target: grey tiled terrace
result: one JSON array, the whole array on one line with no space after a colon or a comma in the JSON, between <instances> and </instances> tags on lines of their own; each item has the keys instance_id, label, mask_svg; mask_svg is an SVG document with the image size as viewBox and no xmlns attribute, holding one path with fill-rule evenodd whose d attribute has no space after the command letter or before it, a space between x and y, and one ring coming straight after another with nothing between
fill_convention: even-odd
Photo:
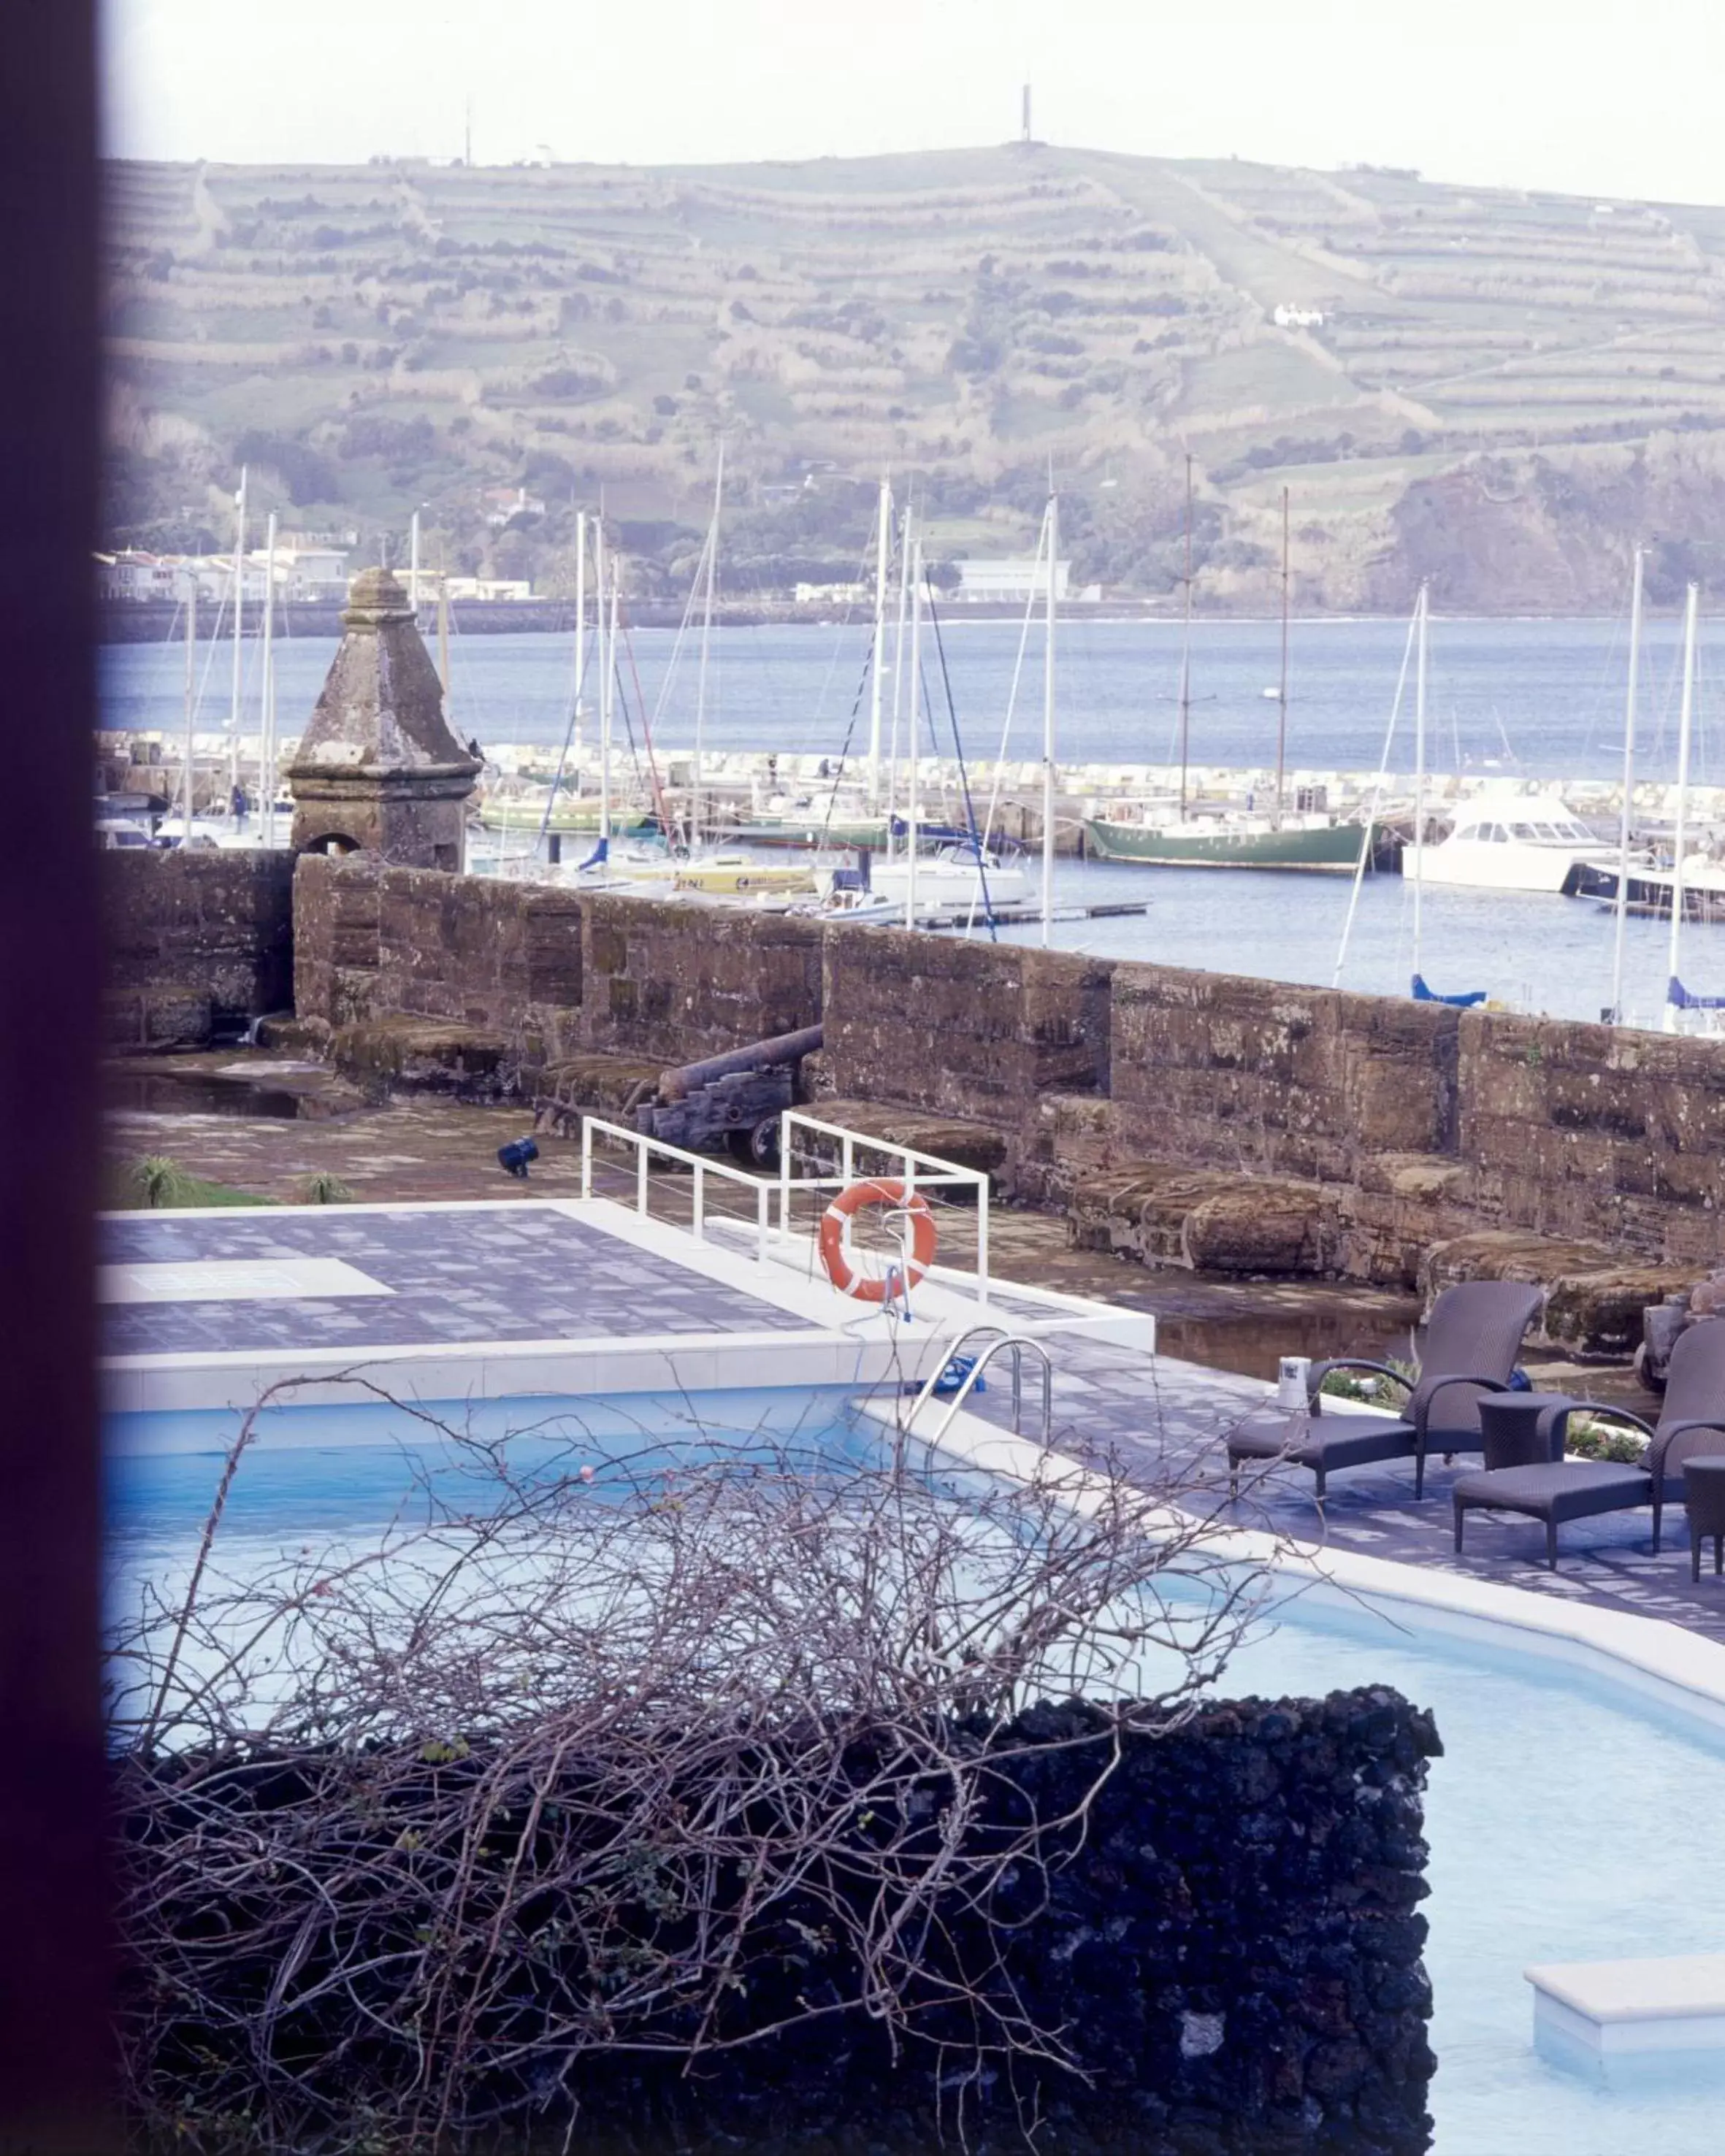
<instances>
[{"instance_id":1,"label":"grey tiled terrace","mask_svg":"<svg viewBox=\"0 0 1725 2156\"><path fill-rule=\"evenodd\" d=\"M104 1257L110 1264L340 1258L395 1291L390 1296L138 1303L111 1306L105 1312L105 1351L113 1355L446 1345L471 1342L813 1330L807 1319L631 1245L589 1222L518 1203L467 1210L365 1214L335 1209L260 1209L203 1218L136 1213L106 1222Z\"/></svg>"},{"instance_id":2,"label":"grey tiled terrace","mask_svg":"<svg viewBox=\"0 0 1725 2156\"><path fill-rule=\"evenodd\" d=\"M1536 1521L1476 1512L1470 1515L1464 1555L1455 1555L1450 1490L1458 1475L1480 1468L1479 1455L1461 1455L1452 1469L1429 1460L1424 1498L1413 1499L1412 1460L1334 1473L1321 1506L1306 1470L1281 1466L1243 1479L1240 1502L1228 1503L1226 1432L1265 1404L1265 1384L1160 1356L1152 1362L1116 1348L1062 1337L1053 1342L1055 1449L1097 1466L1110 1465L1148 1488L1175 1477L1188 1488L1183 1503L1239 1527L1264 1528L1300 1541L1666 1620L1725 1642L1725 1582L1713 1577L1707 1552L1700 1584L1691 1583L1687 1518L1680 1506L1666 1509L1662 1553L1651 1554L1650 1508L1573 1522L1560 1530L1559 1571L1546 1568L1542 1527ZM970 1404L984 1418L1002 1422L1010 1410L1007 1387L991 1382L987 1395Z\"/></svg>"}]
</instances>

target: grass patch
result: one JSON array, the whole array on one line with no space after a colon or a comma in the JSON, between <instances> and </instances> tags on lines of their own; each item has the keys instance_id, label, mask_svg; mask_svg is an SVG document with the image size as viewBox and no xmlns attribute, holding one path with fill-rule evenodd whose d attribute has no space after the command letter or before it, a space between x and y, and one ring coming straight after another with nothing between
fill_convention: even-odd
<instances>
[{"instance_id":1,"label":"grass patch","mask_svg":"<svg viewBox=\"0 0 1725 2156\"><path fill-rule=\"evenodd\" d=\"M1572 1415L1566 1428L1565 1450L1569 1456L1628 1465L1644 1465L1649 1441L1642 1432L1617 1424L1579 1415Z\"/></svg>"},{"instance_id":2,"label":"grass patch","mask_svg":"<svg viewBox=\"0 0 1725 2156\"><path fill-rule=\"evenodd\" d=\"M1391 1384L1389 1381L1372 1373L1338 1370L1327 1373L1319 1389L1323 1395L1393 1406L1405 1397L1400 1387ZM1414 1364L1400 1358L1388 1358L1386 1367L1404 1378L1410 1387L1418 1381L1418 1370Z\"/></svg>"},{"instance_id":3,"label":"grass patch","mask_svg":"<svg viewBox=\"0 0 1725 2156\"><path fill-rule=\"evenodd\" d=\"M111 1209L177 1209L191 1208L260 1207L277 1204L273 1199L191 1174L169 1158L150 1155L112 1171L108 1202Z\"/></svg>"}]
</instances>

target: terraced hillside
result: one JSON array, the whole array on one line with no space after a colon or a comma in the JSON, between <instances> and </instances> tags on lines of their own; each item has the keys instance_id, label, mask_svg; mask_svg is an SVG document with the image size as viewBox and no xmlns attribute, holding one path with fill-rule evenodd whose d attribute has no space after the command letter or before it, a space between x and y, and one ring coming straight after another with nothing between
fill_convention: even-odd
<instances>
[{"instance_id":1,"label":"terraced hillside","mask_svg":"<svg viewBox=\"0 0 1725 2156\"><path fill-rule=\"evenodd\" d=\"M1201 598L1213 605L1266 603L1275 585L1282 487L1290 489L1300 603L1400 607L1427 574L1442 605L1516 608L1614 603L1635 536L1654 542L1655 583L1676 584L1725 532L1725 213L1432 186L1407 174L1142 159L1038 146L871 160L690 169L115 166L110 190L116 535L168 545L222 530L220 499L245 460L292 522L399 530L418 503L451 565L559 583L576 506L599 498L626 525L639 581L670 590L688 576L723 437L736 506L723 573L734 593L854 574L880 469L916 476L942 553L1009 553L1027 544L1052 468L1079 577L1125 593L1169 593L1178 573L1185 454L1197 459ZM543 504L500 523L503 487Z\"/></svg>"}]
</instances>

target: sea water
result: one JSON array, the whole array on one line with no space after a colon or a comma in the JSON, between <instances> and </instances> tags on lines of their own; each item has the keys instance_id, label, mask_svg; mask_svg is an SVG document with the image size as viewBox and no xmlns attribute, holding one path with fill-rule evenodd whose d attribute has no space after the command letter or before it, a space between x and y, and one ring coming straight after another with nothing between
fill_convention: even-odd
<instances>
[{"instance_id":1,"label":"sea water","mask_svg":"<svg viewBox=\"0 0 1725 2156\"><path fill-rule=\"evenodd\" d=\"M1537 778L1614 779L1621 767L1627 638L1621 621L1439 620L1433 627L1428 736L1431 769ZM1322 986L1336 978L1350 893L1347 878L1133 869L1062 860L1056 899L1066 906L1148 903L1143 917L1055 921L1048 939L1058 947ZM1439 993L1480 990L1522 1009L1591 1019L1612 1002L1612 919L1596 903L1547 896L1428 889L1423 904L1418 965ZM704 737L709 747L860 757L867 748L868 623L728 628L713 639ZM1175 754L1180 665L1179 625L1093 619L1075 611L1058 643L1058 751L1063 764L1166 762ZM1295 622L1290 636L1290 770L1372 772L1379 765L1408 646L1407 624L1383 619ZM933 747L950 757L954 738L945 681L967 757L1034 760L1041 747L1041 632L1022 642L1017 624L959 619L942 624L945 666L926 660ZM569 635L505 634L454 639L451 712L458 731L487 743L556 744L565 737L574 690ZM1199 624L1193 638L1191 742L1194 764L1263 768L1274 761L1280 628L1274 621ZM1411 888L1394 876L1367 879L1340 983L1361 991L1407 994L1415 960ZM103 722L114 728L177 730L181 724L183 656L166 644L108 646L103 655ZM694 669L671 669L672 632L637 631L625 680L665 751L687 750L693 737ZM1676 622L1654 619L1645 646L1638 769L1650 781L1675 776L1679 656ZM319 638L277 640L279 726L295 733L311 711L336 644ZM1655 921L1630 923L1625 1004L1632 1019L1657 1024L1666 982L1666 931ZM1705 643L1692 773L1698 784L1725 777L1725 741ZM1686 931L1681 972L1698 993L1725 992L1725 927ZM199 726L218 730L227 713L224 662L210 668ZM1392 771L1414 767L1411 687L1388 755ZM255 683L241 725L255 728ZM1003 932L1013 942L1038 941L1034 929Z\"/></svg>"}]
</instances>

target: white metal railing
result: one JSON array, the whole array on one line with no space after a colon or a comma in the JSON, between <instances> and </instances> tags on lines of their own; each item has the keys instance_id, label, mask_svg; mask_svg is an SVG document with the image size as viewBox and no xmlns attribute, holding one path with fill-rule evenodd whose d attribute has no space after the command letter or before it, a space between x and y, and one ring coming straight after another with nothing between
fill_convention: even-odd
<instances>
[{"instance_id":1,"label":"white metal railing","mask_svg":"<svg viewBox=\"0 0 1725 2156\"><path fill-rule=\"evenodd\" d=\"M682 1165L691 1172L693 1192L692 1234L698 1241L706 1240L708 1178L714 1176L749 1191L755 1217L756 1259L765 1260L772 1234L770 1212L773 1188L771 1183L713 1157L689 1152L635 1130L589 1116L582 1116L580 1194L584 1200L593 1198L594 1138L617 1141L634 1149L636 1190L634 1210L641 1217L650 1217L650 1161L656 1158Z\"/></svg>"},{"instance_id":2,"label":"white metal railing","mask_svg":"<svg viewBox=\"0 0 1725 2156\"><path fill-rule=\"evenodd\" d=\"M979 1307L987 1307L989 1284L989 1178L987 1174L895 1142L826 1123L795 1110L785 1110L781 1116L779 1173L775 1182L715 1158L676 1147L637 1130L584 1114L581 1129L581 1197L593 1198L595 1139L632 1149L635 1188L633 1209L640 1217L650 1217L651 1164L656 1159L687 1169L692 1181L692 1231L696 1240L706 1240L708 1179L714 1176L748 1191L754 1220L756 1258L765 1261L774 1242L788 1243L796 1233L791 1216L794 1195L800 1191L842 1190L857 1179L857 1153L886 1156L897 1168L867 1170L862 1179L886 1174L904 1184L906 1204L918 1192L960 1186L974 1191L976 1213L976 1300ZM838 1165L836 1173L794 1173L794 1133L798 1130L837 1143ZM900 1213L901 1264L909 1275L912 1226L906 1214ZM777 1199L776 1235L772 1217L775 1194Z\"/></svg>"},{"instance_id":3,"label":"white metal railing","mask_svg":"<svg viewBox=\"0 0 1725 2156\"><path fill-rule=\"evenodd\" d=\"M827 1123L793 1108L781 1111L778 1186L778 1226L781 1238L792 1233L791 1212L794 1194L801 1190L842 1190L857 1179L856 1158L858 1149L873 1155L886 1155L903 1166L891 1178L904 1183L906 1206L917 1191L962 1186L974 1190L976 1212L976 1297L979 1306L987 1306L989 1282L989 1177L985 1171L972 1169L891 1141ZM837 1173L801 1175L793 1173L796 1132L810 1132L839 1144ZM907 1218L902 1221L903 1263L908 1273L911 1227ZM870 1178L891 1172L871 1169Z\"/></svg>"}]
</instances>

